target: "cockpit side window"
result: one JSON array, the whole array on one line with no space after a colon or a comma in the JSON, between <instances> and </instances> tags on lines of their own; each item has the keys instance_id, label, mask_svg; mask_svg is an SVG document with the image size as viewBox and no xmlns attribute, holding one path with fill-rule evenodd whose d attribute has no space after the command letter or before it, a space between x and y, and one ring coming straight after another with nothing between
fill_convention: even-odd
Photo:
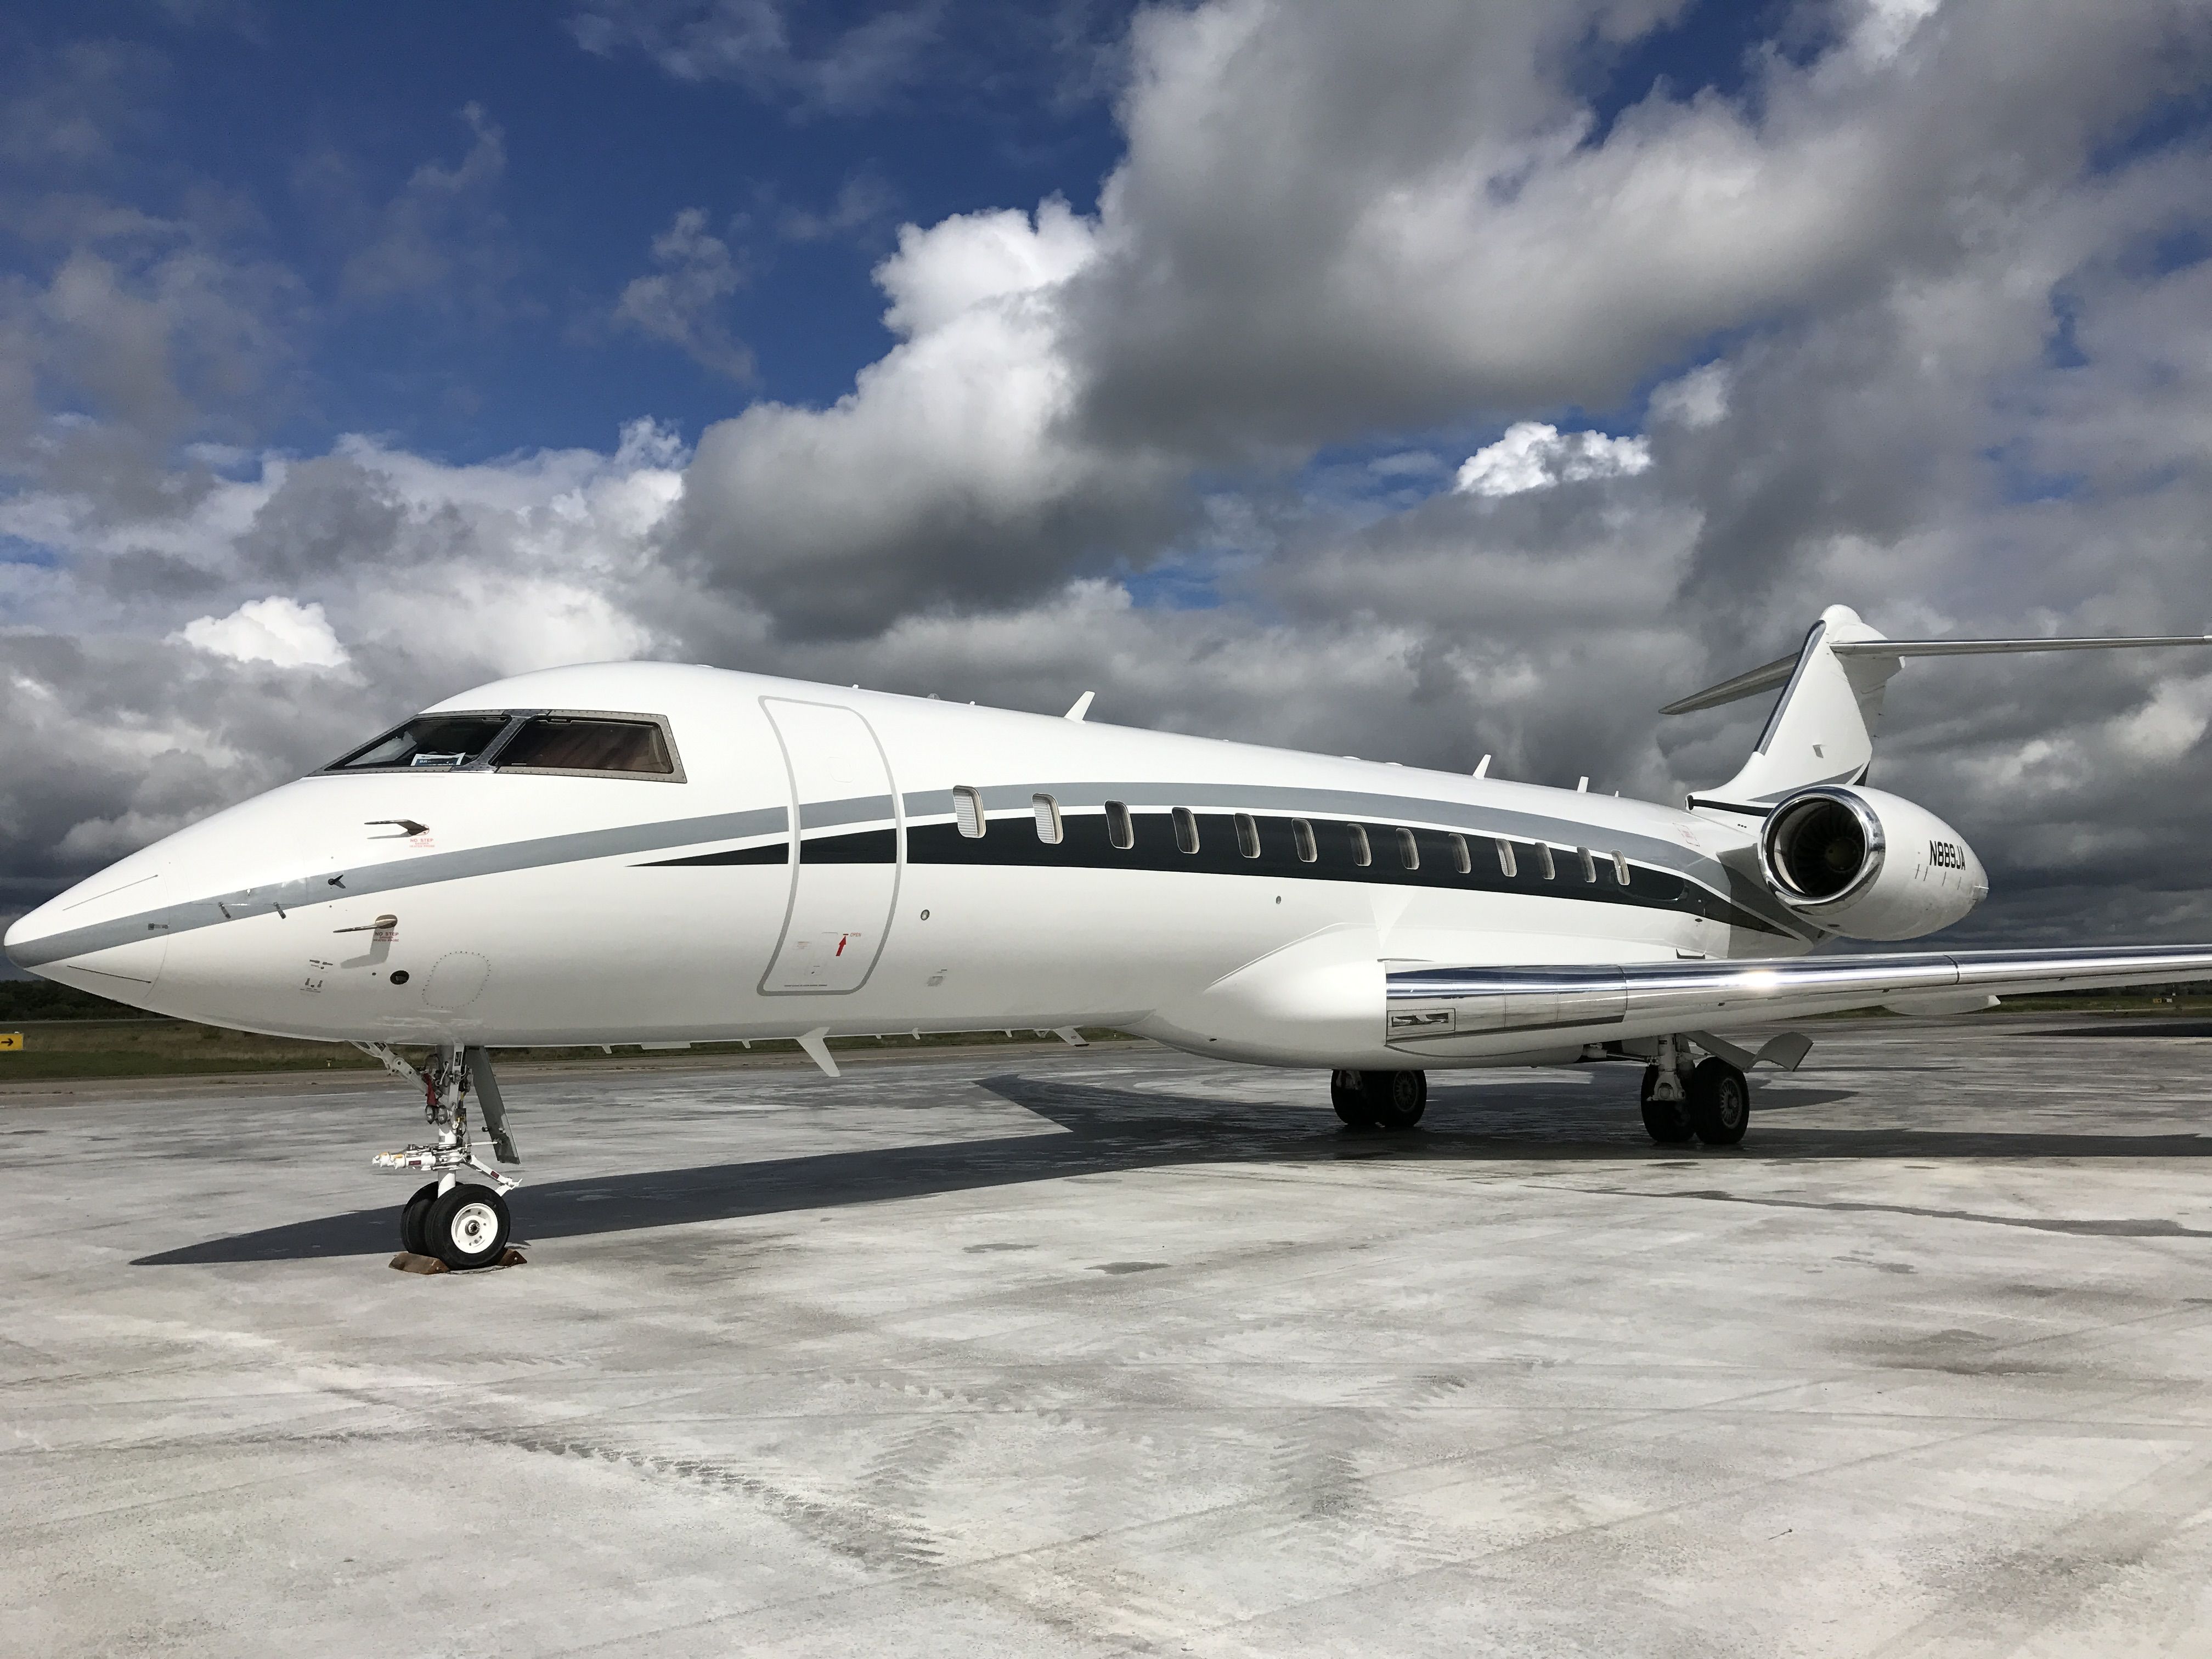
<instances>
[{"instance_id":1,"label":"cockpit side window","mask_svg":"<svg viewBox=\"0 0 2212 1659\"><path fill-rule=\"evenodd\" d=\"M550 713L532 715L489 757L492 768L500 771L626 775L681 781L682 775L665 722L651 717L590 714Z\"/></svg>"},{"instance_id":2,"label":"cockpit side window","mask_svg":"<svg viewBox=\"0 0 2212 1659\"><path fill-rule=\"evenodd\" d=\"M399 769L453 769L470 764L492 745L510 724L511 716L502 712L419 715L331 764L328 770Z\"/></svg>"}]
</instances>

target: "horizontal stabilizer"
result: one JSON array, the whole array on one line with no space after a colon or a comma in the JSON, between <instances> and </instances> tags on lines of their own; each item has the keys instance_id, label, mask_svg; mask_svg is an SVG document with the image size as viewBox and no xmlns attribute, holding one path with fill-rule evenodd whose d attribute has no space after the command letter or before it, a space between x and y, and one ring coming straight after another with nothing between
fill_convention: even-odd
<instances>
[{"instance_id":1,"label":"horizontal stabilizer","mask_svg":"<svg viewBox=\"0 0 2212 1659\"><path fill-rule=\"evenodd\" d=\"M2087 650L2212 645L2212 635L2170 635L2166 636L2072 637L1971 640L1834 640L1826 647L1836 658L1905 658L2071 650ZM1668 717L1722 706L1781 685L1790 678L1802 653L1793 653L1668 704L1659 711Z\"/></svg>"}]
</instances>

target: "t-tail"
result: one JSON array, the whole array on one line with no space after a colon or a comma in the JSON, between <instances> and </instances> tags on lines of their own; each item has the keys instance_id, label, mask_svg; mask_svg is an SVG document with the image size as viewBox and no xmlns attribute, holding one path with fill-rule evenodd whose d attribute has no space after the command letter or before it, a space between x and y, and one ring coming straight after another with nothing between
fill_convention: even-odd
<instances>
[{"instance_id":1,"label":"t-tail","mask_svg":"<svg viewBox=\"0 0 2212 1659\"><path fill-rule=\"evenodd\" d=\"M1764 815L1787 794L1814 786L1863 784L1872 763L1886 687L1906 658L2062 650L2212 645L2212 635L1949 640L1897 640L1886 637L1848 606L1831 605L1810 629L1800 650L1672 703L1660 712L1669 716L1714 708L1784 685L1753 752L1739 772L1727 782L1690 796L1691 806Z\"/></svg>"}]
</instances>

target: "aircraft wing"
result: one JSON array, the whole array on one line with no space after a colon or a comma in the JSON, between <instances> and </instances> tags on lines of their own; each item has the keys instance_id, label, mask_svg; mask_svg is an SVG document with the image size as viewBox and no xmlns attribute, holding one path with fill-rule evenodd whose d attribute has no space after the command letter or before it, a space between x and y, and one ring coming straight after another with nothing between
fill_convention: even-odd
<instances>
[{"instance_id":1,"label":"aircraft wing","mask_svg":"<svg viewBox=\"0 0 2212 1659\"><path fill-rule=\"evenodd\" d=\"M1395 963L1387 974L1389 1041L1415 1048L1426 1041L1521 1030L1587 1031L1585 1040L1682 1032L1747 1021L1790 1018L1897 1003L1938 1012L1946 1006L1979 1006L1990 996L2096 989L2212 978L2212 945L2053 951L1921 952L1607 965L1468 966Z\"/></svg>"}]
</instances>

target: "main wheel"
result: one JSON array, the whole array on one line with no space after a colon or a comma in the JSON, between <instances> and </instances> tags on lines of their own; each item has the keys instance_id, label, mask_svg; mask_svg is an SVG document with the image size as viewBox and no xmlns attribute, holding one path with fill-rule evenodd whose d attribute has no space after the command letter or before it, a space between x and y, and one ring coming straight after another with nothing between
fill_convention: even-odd
<instances>
[{"instance_id":1,"label":"main wheel","mask_svg":"<svg viewBox=\"0 0 2212 1659\"><path fill-rule=\"evenodd\" d=\"M426 1256L431 1255L425 1224L429 1208L439 1194L439 1183L434 1181L417 1190L403 1206L400 1220L400 1236L403 1250L411 1254Z\"/></svg>"},{"instance_id":2,"label":"main wheel","mask_svg":"<svg viewBox=\"0 0 2212 1659\"><path fill-rule=\"evenodd\" d=\"M1362 1090L1371 1120L1378 1127L1395 1130L1410 1128L1419 1122L1425 1109L1426 1091L1425 1073L1416 1071L1362 1073Z\"/></svg>"},{"instance_id":3,"label":"main wheel","mask_svg":"<svg viewBox=\"0 0 2212 1659\"><path fill-rule=\"evenodd\" d=\"M1742 1072L1716 1055L1701 1061L1690 1076L1687 1091L1689 1123L1699 1140L1709 1146L1733 1146L1741 1141L1747 1128L1750 1106L1747 1082Z\"/></svg>"},{"instance_id":4,"label":"main wheel","mask_svg":"<svg viewBox=\"0 0 2212 1659\"><path fill-rule=\"evenodd\" d=\"M1362 1074L1358 1071L1340 1070L1332 1071L1330 1086L1331 1103L1335 1113L1346 1126L1355 1127L1372 1127L1373 1118L1361 1085Z\"/></svg>"},{"instance_id":5,"label":"main wheel","mask_svg":"<svg viewBox=\"0 0 2212 1659\"><path fill-rule=\"evenodd\" d=\"M1689 1142L1694 1133L1684 1101L1661 1101L1653 1097L1660 1070L1655 1064L1647 1067L1643 1081L1640 1103L1644 1124L1654 1141L1666 1146Z\"/></svg>"},{"instance_id":6,"label":"main wheel","mask_svg":"<svg viewBox=\"0 0 2212 1659\"><path fill-rule=\"evenodd\" d=\"M431 1204L423 1226L430 1252L457 1270L492 1265L502 1255L512 1228L508 1210L501 1194L494 1188L480 1184L455 1185Z\"/></svg>"}]
</instances>

